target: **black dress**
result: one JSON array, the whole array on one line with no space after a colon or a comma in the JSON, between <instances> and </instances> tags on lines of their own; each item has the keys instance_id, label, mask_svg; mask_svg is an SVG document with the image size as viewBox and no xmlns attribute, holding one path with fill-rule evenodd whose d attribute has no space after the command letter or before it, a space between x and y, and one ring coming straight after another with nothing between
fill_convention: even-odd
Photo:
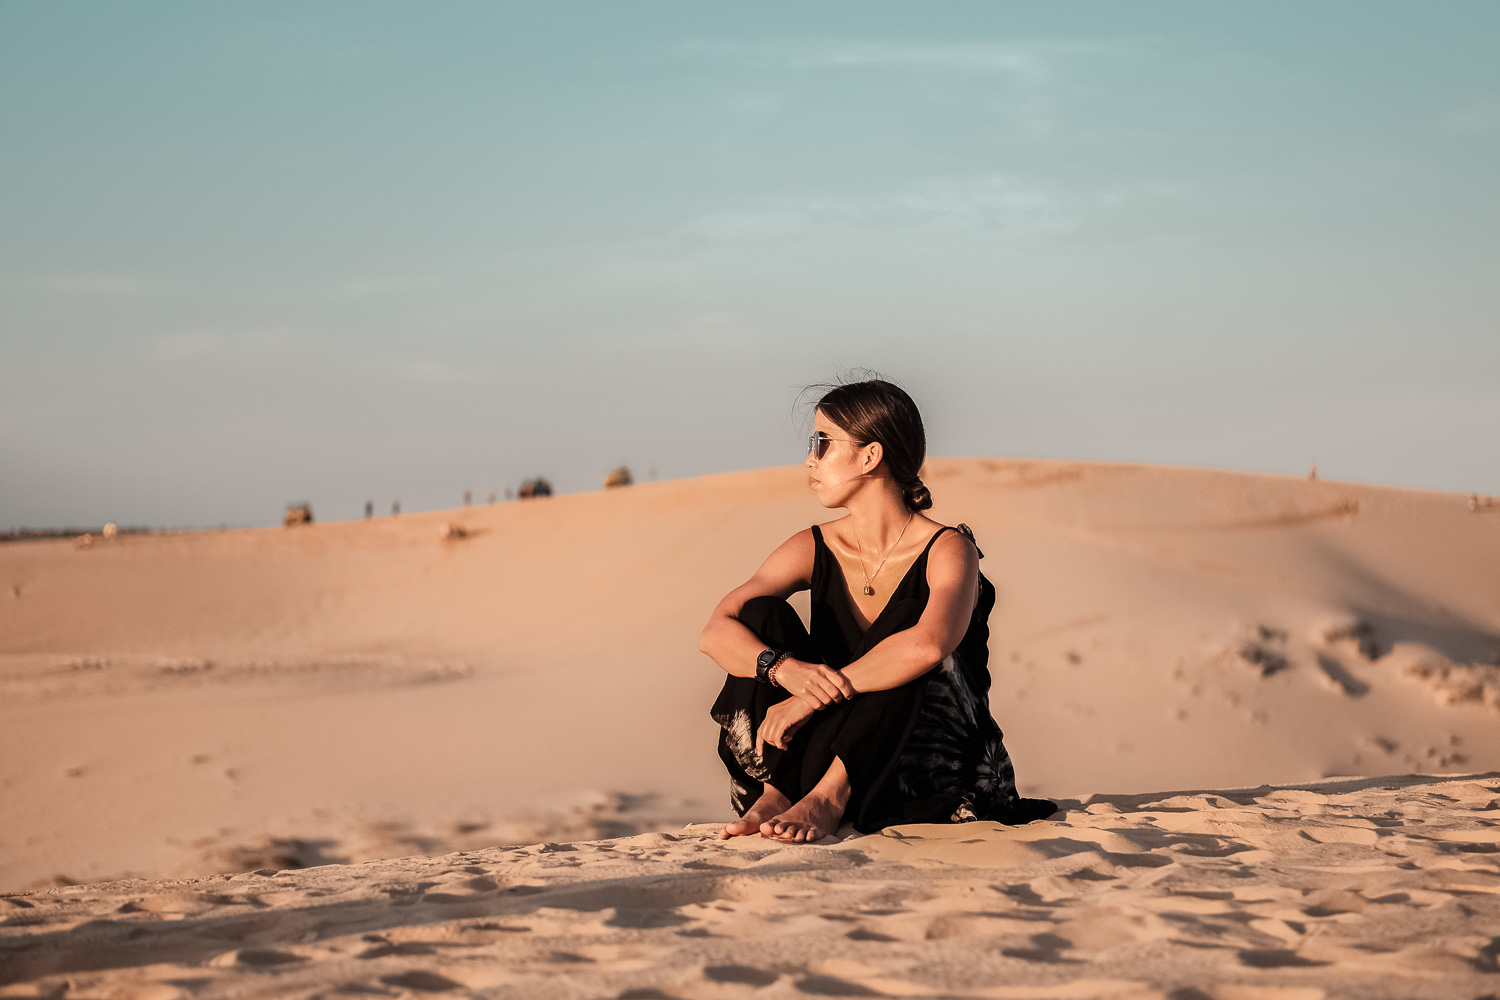
<instances>
[{"instance_id":1,"label":"black dress","mask_svg":"<svg viewBox=\"0 0 1500 1000\"><path fill-rule=\"evenodd\" d=\"M1054 813L1054 802L1017 797L1013 766L988 705L988 617L995 603L995 587L980 573L978 599L965 634L952 655L918 678L893 689L863 693L814 713L783 749L765 746L763 759L755 753L755 736L768 708L789 695L785 689L730 675L710 713L722 727L718 751L730 774L732 805L740 816L758 799L767 780L795 801L807 794L839 756L848 772L852 791L844 820L866 833L897 823L993 820L1016 824ZM881 613L863 632L854 617L851 594L840 565L824 541L819 526L812 526L816 556L811 582L811 633L786 601L773 597L751 598L736 617L769 647L788 650L794 658L842 669L888 637L917 624L930 596L925 570L932 545L945 530L958 530L973 543L973 531L961 523L957 529L941 526L898 584Z\"/></svg>"}]
</instances>

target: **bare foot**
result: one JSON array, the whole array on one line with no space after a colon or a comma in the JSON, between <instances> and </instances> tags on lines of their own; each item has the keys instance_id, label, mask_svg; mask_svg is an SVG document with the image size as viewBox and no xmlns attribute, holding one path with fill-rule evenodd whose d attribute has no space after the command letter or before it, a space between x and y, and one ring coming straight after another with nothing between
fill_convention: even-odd
<instances>
[{"instance_id":1,"label":"bare foot","mask_svg":"<svg viewBox=\"0 0 1500 1000\"><path fill-rule=\"evenodd\" d=\"M788 797L767 783L763 788L762 796L749 808L741 819L725 826L721 832L720 839L725 839L752 834L760 830L765 822L787 808L791 804Z\"/></svg>"},{"instance_id":2,"label":"bare foot","mask_svg":"<svg viewBox=\"0 0 1500 1000\"><path fill-rule=\"evenodd\" d=\"M843 815L844 804L819 792L816 788L799 802L761 824L759 828L762 837L793 843L812 843L832 834L836 831Z\"/></svg>"}]
</instances>

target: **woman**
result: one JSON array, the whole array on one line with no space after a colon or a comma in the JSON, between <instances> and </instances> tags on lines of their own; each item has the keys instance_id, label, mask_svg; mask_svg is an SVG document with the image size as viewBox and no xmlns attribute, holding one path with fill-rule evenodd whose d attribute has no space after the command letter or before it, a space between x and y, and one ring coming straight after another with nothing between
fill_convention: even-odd
<instances>
[{"instance_id":1,"label":"woman","mask_svg":"<svg viewBox=\"0 0 1500 1000\"><path fill-rule=\"evenodd\" d=\"M1017 798L1012 765L988 706L988 618L996 591L979 571L980 553L966 524L953 529L924 516L932 497L918 476L925 454L925 432L915 404L902 388L874 379L834 387L819 400L806 466L822 506L847 509L847 516L799 532L774 551L750 580L725 595L702 633L699 647L730 674L711 714L722 725L719 752L730 773L732 802L741 819L724 827L722 838L753 834L790 842L812 842L834 833L845 819L863 833L898 822L941 822L989 818L1019 823L1055 812L1054 803ZM811 633L785 599L795 591L811 589Z\"/></svg>"}]
</instances>

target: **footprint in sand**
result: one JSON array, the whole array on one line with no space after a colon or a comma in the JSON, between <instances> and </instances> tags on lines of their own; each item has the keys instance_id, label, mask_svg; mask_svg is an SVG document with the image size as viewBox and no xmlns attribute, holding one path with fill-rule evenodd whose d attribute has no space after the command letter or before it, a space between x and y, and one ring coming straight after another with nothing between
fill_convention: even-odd
<instances>
[{"instance_id":1,"label":"footprint in sand","mask_svg":"<svg viewBox=\"0 0 1500 1000\"><path fill-rule=\"evenodd\" d=\"M1372 662L1381 658L1387 651L1387 647L1378 640L1373 625L1355 615L1343 615L1326 622L1314 631L1314 641L1326 647L1337 648L1341 647L1350 648L1365 662Z\"/></svg>"},{"instance_id":2,"label":"footprint in sand","mask_svg":"<svg viewBox=\"0 0 1500 1000\"><path fill-rule=\"evenodd\" d=\"M412 970L407 972L383 976L380 981L388 985L420 992L440 992L466 990L462 984L435 973L422 970Z\"/></svg>"},{"instance_id":3,"label":"footprint in sand","mask_svg":"<svg viewBox=\"0 0 1500 1000\"><path fill-rule=\"evenodd\" d=\"M797 980L794 986L802 993L818 996L860 996L873 997L887 995L855 982L828 975L809 975Z\"/></svg>"},{"instance_id":4,"label":"footprint in sand","mask_svg":"<svg viewBox=\"0 0 1500 1000\"><path fill-rule=\"evenodd\" d=\"M1433 650L1420 650L1402 669L1403 676L1424 683L1436 701L1446 706L1481 706L1500 712L1500 666L1481 663L1456 663Z\"/></svg>"},{"instance_id":5,"label":"footprint in sand","mask_svg":"<svg viewBox=\"0 0 1500 1000\"><path fill-rule=\"evenodd\" d=\"M741 984L759 988L770 984L780 978L778 973L747 966L730 964L704 967L703 976L712 982Z\"/></svg>"},{"instance_id":6,"label":"footprint in sand","mask_svg":"<svg viewBox=\"0 0 1500 1000\"><path fill-rule=\"evenodd\" d=\"M1272 949L1243 949L1238 951L1237 956L1241 964L1254 968L1312 967L1329 965L1329 962L1309 959L1290 950Z\"/></svg>"},{"instance_id":7,"label":"footprint in sand","mask_svg":"<svg viewBox=\"0 0 1500 1000\"><path fill-rule=\"evenodd\" d=\"M1370 685L1352 674L1340 662L1323 652L1317 652L1316 663L1326 682L1329 686L1349 697L1362 697L1370 691Z\"/></svg>"},{"instance_id":8,"label":"footprint in sand","mask_svg":"<svg viewBox=\"0 0 1500 1000\"><path fill-rule=\"evenodd\" d=\"M1246 635L1238 645L1237 653L1240 660L1246 664L1259 670L1261 677L1269 677L1288 669L1291 665L1287 650L1288 632L1262 624L1258 624L1249 628Z\"/></svg>"},{"instance_id":9,"label":"footprint in sand","mask_svg":"<svg viewBox=\"0 0 1500 1000\"><path fill-rule=\"evenodd\" d=\"M1031 935L1031 948L1002 948L1000 952L1008 957L1021 959L1025 961L1052 964L1075 964L1078 959L1062 956L1061 951L1072 949L1073 945L1071 941L1058 935L1050 933L1039 933Z\"/></svg>"},{"instance_id":10,"label":"footprint in sand","mask_svg":"<svg viewBox=\"0 0 1500 1000\"><path fill-rule=\"evenodd\" d=\"M265 948L245 948L229 954L223 964L234 964L256 968L274 967L301 963L308 960L306 956L280 950Z\"/></svg>"},{"instance_id":11,"label":"footprint in sand","mask_svg":"<svg viewBox=\"0 0 1500 1000\"><path fill-rule=\"evenodd\" d=\"M406 942L382 942L354 956L358 959L366 960L394 956L430 955L436 953L436 948L434 944L418 941Z\"/></svg>"}]
</instances>

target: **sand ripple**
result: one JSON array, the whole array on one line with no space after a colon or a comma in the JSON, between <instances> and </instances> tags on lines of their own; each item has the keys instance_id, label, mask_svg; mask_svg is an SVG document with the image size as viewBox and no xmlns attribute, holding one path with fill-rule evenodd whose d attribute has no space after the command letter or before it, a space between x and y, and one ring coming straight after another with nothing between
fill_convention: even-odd
<instances>
[{"instance_id":1,"label":"sand ripple","mask_svg":"<svg viewBox=\"0 0 1500 1000\"><path fill-rule=\"evenodd\" d=\"M43 655L0 655L0 696L10 701L168 693L176 690L248 685L294 687L298 692L322 690L357 690L396 685L438 683L466 679L474 674L470 665L459 661L372 655L238 660L132 654L70 656L47 654Z\"/></svg>"},{"instance_id":2,"label":"sand ripple","mask_svg":"<svg viewBox=\"0 0 1500 1000\"><path fill-rule=\"evenodd\" d=\"M1101 796L1068 803L1056 819L1013 829L990 823L908 826L821 846L790 847L752 838L719 843L709 826L606 840L167 882L127 881L0 897L0 996L171 997L470 994L504 997L709 998L839 996L1266 999L1482 996L1500 989L1500 773L1461 778L1417 776L1159 795Z\"/></svg>"}]
</instances>

